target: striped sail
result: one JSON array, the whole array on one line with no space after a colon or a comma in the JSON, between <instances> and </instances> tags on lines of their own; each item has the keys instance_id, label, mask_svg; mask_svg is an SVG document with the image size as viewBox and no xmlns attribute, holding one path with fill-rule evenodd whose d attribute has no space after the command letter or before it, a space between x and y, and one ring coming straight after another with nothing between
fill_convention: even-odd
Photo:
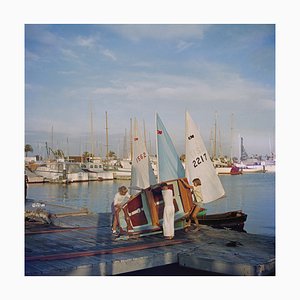
<instances>
[{"instance_id":1,"label":"striped sail","mask_svg":"<svg viewBox=\"0 0 300 300\"><path fill-rule=\"evenodd\" d=\"M158 114L156 112L156 143L157 147L158 169L158 182L166 181L172 179L185 178L185 172L182 164L177 153L175 148L169 135Z\"/></svg>"},{"instance_id":2,"label":"striped sail","mask_svg":"<svg viewBox=\"0 0 300 300\"><path fill-rule=\"evenodd\" d=\"M191 185L194 178L199 178L201 181L201 189L203 197L203 202L206 203L213 201L222 197L225 195L225 191L213 165L208 152L202 139L199 130L188 112L186 111L185 127L186 149L186 161L185 165L186 171L186 176Z\"/></svg>"},{"instance_id":3,"label":"striped sail","mask_svg":"<svg viewBox=\"0 0 300 300\"><path fill-rule=\"evenodd\" d=\"M134 120L133 143L133 157L132 161L131 182L131 189L135 190L147 188L151 185L156 184L156 179L152 167L145 143L138 129L138 125L136 119Z\"/></svg>"}]
</instances>

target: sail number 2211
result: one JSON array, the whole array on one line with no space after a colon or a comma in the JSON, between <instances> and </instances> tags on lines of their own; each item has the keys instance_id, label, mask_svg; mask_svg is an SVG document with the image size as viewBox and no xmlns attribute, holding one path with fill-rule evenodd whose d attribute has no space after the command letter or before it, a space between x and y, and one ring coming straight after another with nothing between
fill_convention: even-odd
<instances>
[{"instance_id":1,"label":"sail number 2211","mask_svg":"<svg viewBox=\"0 0 300 300\"><path fill-rule=\"evenodd\" d=\"M207 161L207 155L205 152L204 154L199 156L195 158L196 159L192 161L194 168L198 167L200 164L206 161Z\"/></svg>"}]
</instances>

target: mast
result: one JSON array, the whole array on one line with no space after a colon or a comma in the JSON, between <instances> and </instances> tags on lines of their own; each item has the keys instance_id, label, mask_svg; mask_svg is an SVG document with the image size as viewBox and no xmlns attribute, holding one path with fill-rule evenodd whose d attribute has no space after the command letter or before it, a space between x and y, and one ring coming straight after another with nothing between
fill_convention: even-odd
<instances>
[{"instance_id":1,"label":"mast","mask_svg":"<svg viewBox=\"0 0 300 300\"><path fill-rule=\"evenodd\" d=\"M67 139L67 159L69 162L69 145L68 136Z\"/></svg>"},{"instance_id":2,"label":"mast","mask_svg":"<svg viewBox=\"0 0 300 300\"><path fill-rule=\"evenodd\" d=\"M231 131L230 140L230 160L232 163L233 157L233 119L234 115L232 112L231 117L231 124L230 133Z\"/></svg>"},{"instance_id":3,"label":"mast","mask_svg":"<svg viewBox=\"0 0 300 300\"><path fill-rule=\"evenodd\" d=\"M81 163L83 163L83 156L82 145L81 136L80 139L80 150L79 148L81 159Z\"/></svg>"},{"instance_id":4,"label":"mast","mask_svg":"<svg viewBox=\"0 0 300 300\"><path fill-rule=\"evenodd\" d=\"M146 139L147 141L146 137L146 133L145 122L143 119L143 123L144 135L144 141L146 149L147 149L147 144Z\"/></svg>"},{"instance_id":5,"label":"mast","mask_svg":"<svg viewBox=\"0 0 300 300\"><path fill-rule=\"evenodd\" d=\"M130 159L132 162L133 156L133 145L132 141L133 139L132 122L132 118L130 118Z\"/></svg>"},{"instance_id":6,"label":"mast","mask_svg":"<svg viewBox=\"0 0 300 300\"><path fill-rule=\"evenodd\" d=\"M272 157L273 156L271 144L271 139L269 135L269 155Z\"/></svg>"},{"instance_id":7,"label":"mast","mask_svg":"<svg viewBox=\"0 0 300 300\"><path fill-rule=\"evenodd\" d=\"M53 150L54 145L53 138L53 126L52 124L51 131L51 147Z\"/></svg>"},{"instance_id":8,"label":"mast","mask_svg":"<svg viewBox=\"0 0 300 300\"><path fill-rule=\"evenodd\" d=\"M150 157L152 152L152 148L151 141L150 132L148 132L149 140L149 152L148 150L149 155Z\"/></svg>"},{"instance_id":9,"label":"mast","mask_svg":"<svg viewBox=\"0 0 300 300\"><path fill-rule=\"evenodd\" d=\"M219 157L223 157L222 146L221 133L220 126L218 131L219 135Z\"/></svg>"},{"instance_id":10,"label":"mast","mask_svg":"<svg viewBox=\"0 0 300 300\"><path fill-rule=\"evenodd\" d=\"M106 159L108 162L108 124L107 111L105 112L106 116Z\"/></svg>"},{"instance_id":11,"label":"mast","mask_svg":"<svg viewBox=\"0 0 300 300\"><path fill-rule=\"evenodd\" d=\"M213 159L216 159L217 157L217 151L216 153L217 149L217 112L215 112L215 116L214 131L214 136L213 151Z\"/></svg>"},{"instance_id":12,"label":"mast","mask_svg":"<svg viewBox=\"0 0 300 300\"><path fill-rule=\"evenodd\" d=\"M100 138L99 145L99 155L102 160L103 155L102 142Z\"/></svg>"},{"instance_id":13,"label":"mast","mask_svg":"<svg viewBox=\"0 0 300 300\"><path fill-rule=\"evenodd\" d=\"M123 158L127 158L128 157L127 144L127 130L125 127L125 132L123 144Z\"/></svg>"},{"instance_id":14,"label":"mast","mask_svg":"<svg viewBox=\"0 0 300 300\"><path fill-rule=\"evenodd\" d=\"M213 159L214 152L213 147L213 140L214 142L213 133L213 128L211 128L210 131L210 147L211 155L211 159Z\"/></svg>"},{"instance_id":15,"label":"mast","mask_svg":"<svg viewBox=\"0 0 300 300\"><path fill-rule=\"evenodd\" d=\"M91 112L90 110L91 115L90 122L91 122L90 127L91 125L91 156L94 156L94 139L93 134L94 136L93 129L93 113L92 106L92 102L90 102L90 108Z\"/></svg>"},{"instance_id":16,"label":"mast","mask_svg":"<svg viewBox=\"0 0 300 300\"><path fill-rule=\"evenodd\" d=\"M50 153L47 142L45 142L46 150L47 155L47 159L49 159Z\"/></svg>"},{"instance_id":17,"label":"mast","mask_svg":"<svg viewBox=\"0 0 300 300\"><path fill-rule=\"evenodd\" d=\"M158 129L157 124L157 113L155 113L155 127L156 131L155 132L156 146L156 150L157 166L157 182L160 182L159 162L158 151L158 138L157 133Z\"/></svg>"}]
</instances>

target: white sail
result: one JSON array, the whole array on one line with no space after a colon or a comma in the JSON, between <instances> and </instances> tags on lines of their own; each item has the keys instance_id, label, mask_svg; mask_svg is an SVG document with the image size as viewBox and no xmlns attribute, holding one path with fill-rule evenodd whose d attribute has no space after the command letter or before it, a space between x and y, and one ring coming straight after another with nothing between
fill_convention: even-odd
<instances>
[{"instance_id":1,"label":"white sail","mask_svg":"<svg viewBox=\"0 0 300 300\"><path fill-rule=\"evenodd\" d=\"M216 173L215 169L210 158L209 154L201 137L200 132L196 125L189 114L186 110L186 123L185 127L186 149L186 161L185 165L186 171L186 176L191 185L194 178L199 178L201 181L201 189L203 197L203 202L206 203L213 201L222 197L226 194L219 178Z\"/></svg>"},{"instance_id":2,"label":"white sail","mask_svg":"<svg viewBox=\"0 0 300 300\"><path fill-rule=\"evenodd\" d=\"M136 119L134 120L133 143L133 157L132 161L131 182L131 189L138 191L139 189L143 189L148 187L156 183L156 179L154 173L146 147L145 143L138 129L138 125Z\"/></svg>"}]
</instances>

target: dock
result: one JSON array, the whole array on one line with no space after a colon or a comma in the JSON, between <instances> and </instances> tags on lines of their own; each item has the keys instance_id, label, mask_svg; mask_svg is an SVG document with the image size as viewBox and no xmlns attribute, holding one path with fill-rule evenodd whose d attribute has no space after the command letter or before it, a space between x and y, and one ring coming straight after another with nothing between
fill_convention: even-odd
<instances>
[{"instance_id":1,"label":"dock","mask_svg":"<svg viewBox=\"0 0 300 300\"><path fill-rule=\"evenodd\" d=\"M26 222L25 229L25 276L56 276L69 275L102 276L123 275L132 272L176 264L182 267L224 275L245 276L256 276L275 275L275 237L250 234L223 229L217 229L207 226L201 226L201 231L186 233L181 230L176 231L174 240L164 240L162 233L143 237L125 238L115 238L111 233L111 213L90 213L83 209L76 209L48 203L37 203L29 201L26 205L26 210L41 208L53 216L51 224L44 224L37 222Z\"/></svg>"}]
</instances>

